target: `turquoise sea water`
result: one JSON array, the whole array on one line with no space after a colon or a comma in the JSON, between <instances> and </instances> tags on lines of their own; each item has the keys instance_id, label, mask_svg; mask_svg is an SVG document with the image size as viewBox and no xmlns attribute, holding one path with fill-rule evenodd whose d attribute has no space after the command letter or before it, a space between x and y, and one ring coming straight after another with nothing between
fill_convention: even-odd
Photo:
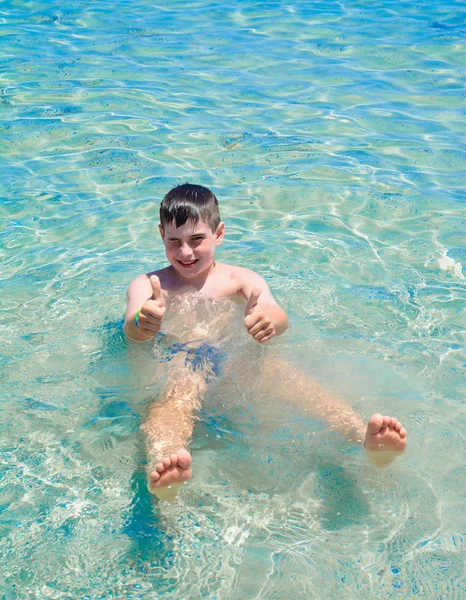
<instances>
[{"instance_id":1,"label":"turquoise sea water","mask_svg":"<svg viewBox=\"0 0 466 600\"><path fill-rule=\"evenodd\" d=\"M466 253L464 37L466 32L464 3L347 0L320 2L114 1L5 1L0 5L1 35L1 267L0 560L1 598L157 598L204 599L465 598L465 408ZM290 315L293 328L271 348L350 401L365 418L377 410L396 415L410 431L409 453L386 470L370 467L360 451L284 406L283 426L267 436L233 399L214 386L197 423L193 442L195 477L173 505L153 503L145 488L144 453L138 426L153 395L151 350L130 347L120 334L126 287L133 276L164 263L156 226L159 199L173 186L186 180L210 186L218 197L228 233L218 258L259 271Z\"/></svg>"}]
</instances>

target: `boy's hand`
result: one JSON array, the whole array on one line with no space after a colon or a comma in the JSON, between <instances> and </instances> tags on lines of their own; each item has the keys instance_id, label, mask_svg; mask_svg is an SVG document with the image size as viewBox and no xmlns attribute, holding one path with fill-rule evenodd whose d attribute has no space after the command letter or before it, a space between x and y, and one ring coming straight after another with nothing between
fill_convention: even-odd
<instances>
[{"instance_id":1,"label":"boy's hand","mask_svg":"<svg viewBox=\"0 0 466 600\"><path fill-rule=\"evenodd\" d=\"M159 278L154 275L150 277L150 281L152 288L152 297L146 301L140 310L138 319L139 323L139 329L142 335L148 339L156 336L160 331L162 323L162 319L166 309L160 282Z\"/></svg>"},{"instance_id":2,"label":"boy's hand","mask_svg":"<svg viewBox=\"0 0 466 600\"><path fill-rule=\"evenodd\" d=\"M266 313L262 307L257 304L257 302L262 290L258 287L253 287L250 297L246 305L244 324L249 334L257 341L261 344L269 340L276 335L275 327L271 319Z\"/></svg>"}]
</instances>

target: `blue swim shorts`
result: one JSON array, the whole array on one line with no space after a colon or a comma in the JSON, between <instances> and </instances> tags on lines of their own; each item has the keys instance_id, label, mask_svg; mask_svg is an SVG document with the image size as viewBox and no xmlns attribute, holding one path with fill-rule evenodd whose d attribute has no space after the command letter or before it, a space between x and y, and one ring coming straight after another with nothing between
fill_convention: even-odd
<instances>
[{"instance_id":1,"label":"blue swim shorts","mask_svg":"<svg viewBox=\"0 0 466 600\"><path fill-rule=\"evenodd\" d=\"M194 371L199 372L204 376L207 382L209 382L217 378L221 375L226 358L226 352L213 342L204 340L182 343L175 342L167 345L168 337L162 334L157 337L157 343L165 348L166 354L163 360L168 361L172 359L174 355L181 353L185 354L185 362L191 366Z\"/></svg>"}]
</instances>

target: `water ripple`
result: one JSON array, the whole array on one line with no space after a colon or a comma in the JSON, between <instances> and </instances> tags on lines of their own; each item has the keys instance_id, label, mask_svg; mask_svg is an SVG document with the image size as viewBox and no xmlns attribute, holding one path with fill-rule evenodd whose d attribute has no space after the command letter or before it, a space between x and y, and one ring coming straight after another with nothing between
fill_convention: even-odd
<instances>
[{"instance_id":1,"label":"water ripple","mask_svg":"<svg viewBox=\"0 0 466 600\"><path fill-rule=\"evenodd\" d=\"M160 6L143 0L106 2L33 0L26 4L9 0L2 4L2 72L0 82L1 222L2 408L0 419L2 598L154 598L299 598L461 597L464 592L464 507L461 501L466 476L458 449L464 447L465 303L464 3L354 2L238 2L231 6L215 0L167 1ZM153 356L127 345L120 331L126 286L133 276L165 261L157 230L159 200L170 187L187 180L211 186L219 199L228 234L219 257L260 272L291 316L294 328L274 348L353 403L366 416L376 410L396 410L412 433L409 459L382 473L370 469L340 441L295 420L277 433L278 446L241 423L223 425L220 415L207 412L198 423L196 477L175 506L154 506L145 490L143 456L138 427L154 394Z\"/></svg>"}]
</instances>

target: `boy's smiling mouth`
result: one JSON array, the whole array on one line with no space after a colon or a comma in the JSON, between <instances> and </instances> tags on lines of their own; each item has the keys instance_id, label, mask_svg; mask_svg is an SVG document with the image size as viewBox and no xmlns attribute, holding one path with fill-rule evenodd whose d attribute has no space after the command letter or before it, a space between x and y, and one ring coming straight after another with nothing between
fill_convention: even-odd
<instances>
[{"instance_id":1,"label":"boy's smiling mouth","mask_svg":"<svg viewBox=\"0 0 466 600\"><path fill-rule=\"evenodd\" d=\"M180 264L180 266L184 268L188 268L192 267L197 263L199 259L194 259L196 260L188 261L183 261L177 260L178 264Z\"/></svg>"}]
</instances>

